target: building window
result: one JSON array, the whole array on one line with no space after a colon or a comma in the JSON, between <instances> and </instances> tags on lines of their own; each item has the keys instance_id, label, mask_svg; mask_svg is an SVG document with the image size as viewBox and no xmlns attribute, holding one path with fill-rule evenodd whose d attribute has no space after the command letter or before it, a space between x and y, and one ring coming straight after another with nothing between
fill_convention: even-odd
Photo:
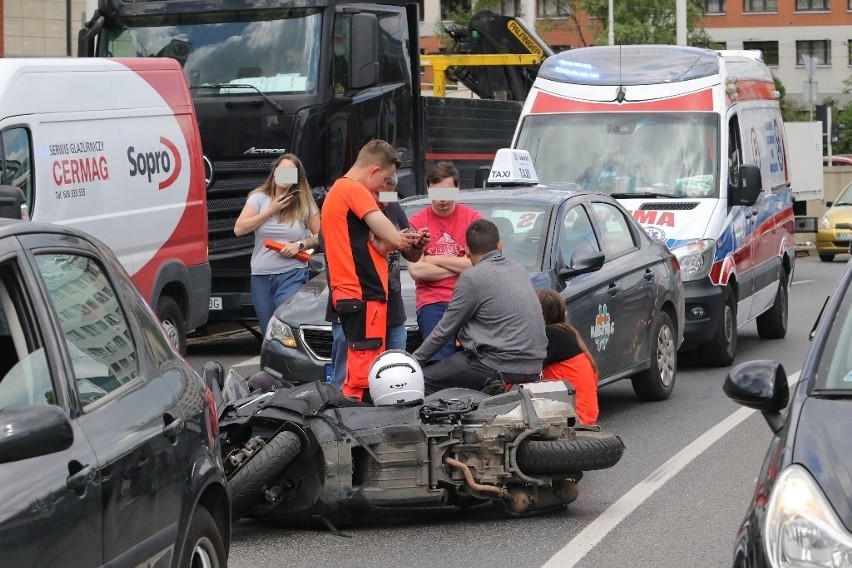
<instances>
[{"instance_id":1,"label":"building window","mask_svg":"<svg viewBox=\"0 0 852 568\"><path fill-rule=\"evenodd\" d=\"M536 17L540 19L566 17L568 14L568 2L565 0L537 0L536 5Z\"/></svg>"},{"instance_id":2,"label":"building window","mask_svg":"<svg viewBox=\"0 0 852 568\"><path fill-rule=\"evenodd\" d=\"M796 0L796 11L830 11L830 0Z\"/></svg>"},{"instance_id":3,"label":"building window","mask_svg":"<svg viewBox=\"0 0 852 568\"><path fill-rule=\"evenodd\" d=\"M777 12L777 0L744 0L744 6L743 13L756 13Z\"/></svg>"},{"instance_id":4,"label":"building window","mask_svg":"<svg viewBox=\"0 0 852 568\"><path fill-rule=\"evenodd\" d=\"M764 61L769 66L779 66L778 41L745 41L743 44L743 48L747 50L760 50Z\"/></svg>"},{"instance_id":5,"label":"building window","mask_svg":"<svg viewBox=\"0 0 852 568\"><path fill-rule=\"evenodd\" d=\"M441 12L441 21L449 21L453 19L453 15L465 14L470 14L472 9L471 4L471 0L447 0L440 2Z\"/></svg>"},{"instance_id":6,"label":"building window","mask_svg":"<svg viewBox=\"0 0 852 568\"><path fill-rule=\"evenodd\" d=\"M816 59L817 65L826 66L831 65L830 51L831 49L830 40L804 40L800 41L796 41L796 66L804 66L803 55L809 55Z\"/></svg>"},{"instance_id":7,"label":"building window","mask_svg":"<svg viewBox=\"0 0 852 568\"><path fill-rule=\"evenodd\" d=\"M722 14L726 13L726 0L706 0L705 6L705 10L706 14ZM848 1L852 2L852 0Z\"/></svg>"},{"instance_id":8,"label":"building window","mask_svg":"<svg viewBox=\"0 0 852 568\"><path fill-rule=\"evenodd\" d=\"M505 16L521 16L521 0L502 0L500 4L501 14Z\"/></svg>"},{"instance_id":9,"label":"building window","mask_svg":"<svg viewBox=\"0 0 852 568\"><path fill-rule=\"evenodd\" d=\"M420 22L424 22L425 6L425 0L418 0L419 19Z\"/></svg>"}]
</instances>

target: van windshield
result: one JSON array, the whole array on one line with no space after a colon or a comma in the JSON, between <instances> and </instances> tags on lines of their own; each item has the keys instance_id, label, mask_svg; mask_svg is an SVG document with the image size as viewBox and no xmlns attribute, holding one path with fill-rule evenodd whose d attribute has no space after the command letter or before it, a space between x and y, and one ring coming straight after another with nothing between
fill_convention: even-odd
<instances>
[{"instance_id":1,"label":"van windshield","mask_svg":"<svg viewBox=\"0 0 852 568\"><path fill-rule=\"evenodd\" d=\"M99 46L99 55L113 57L171 57L180 61L191 89L208 85L234 85L233 89L221 87L211 91L210 96L240 94L251 95L254 89L267 93L313 93L317 88L319 68L321 12L315 9L277 9L253 11L188 14L167 14L123 20L121 28L106 29Z\"/></svg>"},{"instance_id":2,"label":"van windshield","mask_svg":"<svg viewBox=\"0 0 852 568\"><path fill-rule=\"evenodd\" d=\"M719 118L713 113L590 113L531 115L524 118L515 147L530 151L540 182L551 187L563 187L600 192L618 197L643 196L682 197L691 198L719 196Z\"/></svg>"}]
</instances>

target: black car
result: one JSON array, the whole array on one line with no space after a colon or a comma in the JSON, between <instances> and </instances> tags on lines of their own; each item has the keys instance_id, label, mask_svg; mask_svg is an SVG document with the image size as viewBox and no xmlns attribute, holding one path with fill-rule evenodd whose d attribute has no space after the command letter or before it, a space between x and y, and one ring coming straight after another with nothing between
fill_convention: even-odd
<instances>
[{"instance_id":1,"label":"black car","mask_svg":"<svg viewBox=\"0 0 852 568\"><path fill-rule=\"evenodd\" d=\"M724 391L734 401L762 412L774 434L756 482L754 497L737 534L733 563L734 567L775 567L852 566L852 435L852 331L852 263L848 263L823 311L801 373L791 392L784 367L777 361L763 360L744 363L733 369L725 379Z\"/></svg>"},{"instance_id":2,"label":"black car","mask_svg":"<svg viewBox=\"0 0 852 568\"><path fill-rule=\"evenodd\" d=\"M230 505L218 437L218 423L214 399L198 374L174 351L154 315L110 250L97 240L66 227L0 219L0 480L0 562L5 566L90 566L225 567L230 539Z\"/></svg>"},{"instance_id":3,"label":"black car","mask_svg":"<svg viewBox=\"0 0 852 568\"><path fill-rule=\"evenodd\" d=\"M577 327L595 356L600 373L600 386L631 376L636 394L643 400L667 399L675 383L677 350L681 342L684 325L684 300L679 263L664 243L651 239L615 199L596 193L537 188L464 190L458 201L474 208L498 225L505 255L528 268L535 287L557 289L566 300L571 323ZM325 379L329 372L332 338L325 316L327 286L324 274L320 274L277 310L267 330L261 353L261 368L292 383ZM415 317L413 281L403 270L403 296L408 317L408 351L412 351L421 343ZM429 205L427 197L413 197L400 202L409 216Z\"/></svg>"}]
</instances>

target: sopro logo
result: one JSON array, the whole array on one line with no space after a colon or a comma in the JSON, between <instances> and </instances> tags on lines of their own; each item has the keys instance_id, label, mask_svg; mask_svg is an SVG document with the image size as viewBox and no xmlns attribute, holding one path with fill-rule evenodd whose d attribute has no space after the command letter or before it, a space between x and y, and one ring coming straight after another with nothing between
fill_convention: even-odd
<instances>
[{"instance_id":1,"label":"sopro logo","mask_svg":"<svg viewBox=\"0 0 852 568\"><path fill-rule=\"evenodd\" d=\"M152 182L154 178L167 177L158 182L158 190L164 190L173 184L179 176L182 166L181 156L175 144L164 137L160 137L159 141L167 149L157 151L137 152L134 146L127 147L127 156L130 166L129 173L131 177L140 176L147 176L148 182Z\"/></svg>"}]
</instances>

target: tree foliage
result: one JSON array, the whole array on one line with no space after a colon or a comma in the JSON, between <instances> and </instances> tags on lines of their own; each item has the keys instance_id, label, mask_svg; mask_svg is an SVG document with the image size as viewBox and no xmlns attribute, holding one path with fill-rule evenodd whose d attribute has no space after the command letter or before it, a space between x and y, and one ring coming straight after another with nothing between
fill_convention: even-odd
<instances>
[{"instance_id":1,"label":"tree foliage","mask_svg":"<svg viewBox=\"0 0 852 568\"><path fill-rule=\"evenodd\" d=\"M675 0L644 0L640 2L621 0L613 0L614 40L618 45L635 44L676 44L676 25ZM711 46L712 41L703 28L697 28L705 14L704 2L700 0L687 0L687 41L689 45L702 46ZM608 0L585 0L580 2L585 12L603 24L595 43L601 45L607 44Z\"/></svg>"}]
</instances>

